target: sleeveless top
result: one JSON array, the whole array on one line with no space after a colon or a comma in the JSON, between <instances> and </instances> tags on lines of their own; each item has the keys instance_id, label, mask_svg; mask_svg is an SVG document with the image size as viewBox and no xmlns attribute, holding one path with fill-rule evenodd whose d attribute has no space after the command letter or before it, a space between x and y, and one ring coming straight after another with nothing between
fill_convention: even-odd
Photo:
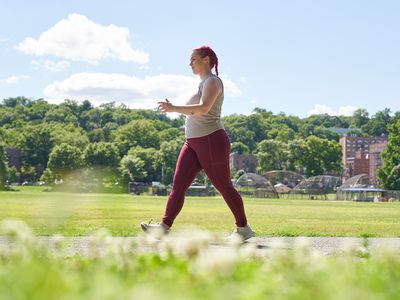
<instances>
[{"instance_id":1,"label":"sleeveless top","mask_svg":"<svg viewBox=\"0 0 400 300\"><path fill-rule=\"evenodd\" d=\"M205 136L214 132L220 129L224 129L220 119L221 111L222 106L224 98L224 90L222 80L214 74L212 74L199 83L198 93L189 100L186 104L196 104L200 103L202 95L203 86L206 80L212 77L215 77L221 80L222 90L216 99L208 113L204 115L187 115L185 125L185 138L193 138Z\"/></svg>"}]
</instances>

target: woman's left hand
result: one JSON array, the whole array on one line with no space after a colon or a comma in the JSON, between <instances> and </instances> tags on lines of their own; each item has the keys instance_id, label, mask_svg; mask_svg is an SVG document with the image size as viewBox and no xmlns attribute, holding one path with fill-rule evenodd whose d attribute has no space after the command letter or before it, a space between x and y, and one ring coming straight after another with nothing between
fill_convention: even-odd
<instances>
[{"instance_id":1,"label":"woman's left hand","mask_svg":"<svg viewBox=\"0 0 400 300\"><path fill-rule=\"evenodd\" d=\"M165 101L162 101L158 102L158 108L162 113L171 112L172 112L173 106L173 105L166 97Z\"/></svg>"}]
</instances>

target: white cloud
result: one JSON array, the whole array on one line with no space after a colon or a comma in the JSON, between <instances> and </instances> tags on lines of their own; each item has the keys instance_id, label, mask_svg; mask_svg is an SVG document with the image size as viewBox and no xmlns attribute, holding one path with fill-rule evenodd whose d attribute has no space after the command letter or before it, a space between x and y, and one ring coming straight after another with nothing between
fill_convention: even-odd
<instances>
[{"instance_id":1,"label":"white cloud","mask_svg":"<svg viewBox=\"0 0 400 300\"><path fill-rule=\"evenodd\" d=\"M222 74L218 76L222 79L224 87L224 91L229 95L233 97L238 97L242 95L241 91L235 83L231 80L227 74Z\"/></svg>"},{"instance_id":2,"label":"white cloud","mask_svg":"<svg viewBox=\"0 0 400 300\"><path fill-rule=\"evenodd\" d=\"M339 112L338 115L351 116L353 115L354 111L358 109L358 108L353 106L347 105L348 106L343 106L339 108Z\"/></svg>"},{"instance_id":3,"label":"white cloud","mask_svg":"<svg viewBox=\"0 0 400 300\"><path fill-rule=\"evenodd\" d=\"M73 99L79 101L88 99L95 105L107 102L114 101L118 103L123 103L133 108L140 108L153 109L157 107L157 101L167 97L172 102L176 104L184 104L197 90L199 81L196 77L171 74L163 74L155 76L147 76L142 79L132 76L121 74L93 73L77 73L62 81L57 81L45 87L43 92L48 101L54 103L59 103L66 99ZM232 80L226 79L225 94L232 97L236 96L240 91Z\"/></svg>"},{"instance_id":4,"label":"white cloud","mask_svg":"<svg viewBox=\"0 0 400 300\"><path fill-rule=\"evenodd\" d=\"M65 60L57 61L57 62L49 60L33 60L29 63L34 66L35 69L45 69L53 72L57 72L62 71L70 67L70 63L69 62Z\"/></svg>"},{"instance_id":5,"label":"white cloud","mask_svg":"<svg viewBox=\"0 0 400 300\"><path fill-rule=\"evenodd\" d=\"M32 78L30 76L26 75L22 75L16 76L18 75L15 75L11 76L1 81L8 84L15 84L22 80L28 79Z\"/></svg>"},{"instance_id":6,"label":"white cloud","mask_svg":"<svg viewBox=\"0 0 400 300\"><path fill-rule=\"evenodd\" d=\"M335 114L334 110L330 107L325 105L317 104L316 104L313 109L309 110L307 114L308 116L313 115L326 114L331 115L335 115Z\"/></svg>"},{"instance_id":7,"label":"white cloud","mask_svg":"<svg viewBox=\"0 0 400 300\"><path fill-rule=\"evenodd\" d=\"M106 58L113 58L128 62L135 62L141 64L146 64L149 59L149 54L137 49L133 49L129 41L130 33L128 28L118 27L112 24L107 26L103 26L88 19L86 16L74 13L67 16L69 17L60 21L46 31L42 33L38 39L30 37L26 38L15 47L24 53L38 56L51 55L75 61L85 61L95 64L99 61Z\"/></svg>"},{"instance_id":8,"label":"white cloud","mask_svg":"<svg viewBox=\"0 0 400 300\"><path fill-rule=\"evenodd\" d=\"M320 104L316 104L313 109L309 110L307 114L307 116L323 114L326 114L334 116L341 115L347 116L351 116L356 109L358 109L357 107L351 106L350 105L346 106L340 106L338 112L337 112L329 106Z\"/></svg>"}]
</instances>

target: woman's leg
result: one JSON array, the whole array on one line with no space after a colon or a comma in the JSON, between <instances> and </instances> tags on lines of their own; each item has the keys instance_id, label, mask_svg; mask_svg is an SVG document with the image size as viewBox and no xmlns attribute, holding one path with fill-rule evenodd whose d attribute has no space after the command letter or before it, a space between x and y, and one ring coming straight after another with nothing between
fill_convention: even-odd
<instances>
[{"instance_id":1,"label":"woman's leg","mask_svg":"<svg viewBox=\"0 0 400 300\"><path fill-rule=\"evenodd\" d=\"M243 227L247 225L247 221L243 202L242 198L233 185L231 181L230 174L229 156L230 154L230 142L229 138L224 130L219 130L205 137L192 139L188 139L188 144L195 150L201 166L215 187L221 194L235 217L237 227Z\"/></svg>"},{"instance_id":2,"label":"woman's leg","mask_svg":"<svg viewBox=\"0 0 400 300\"><path fill-rule=\"evenodd\" d=\"M201 167L196 154L189 146L186 141L181 150L180 154L178 158L174 175L173 182L172 190L169 196L164 216L162 222L168 226L171 227L176 217L182 209L184 201L185 193L188 188L191 184L201 169Z\"/></svg>"}]
</instances>

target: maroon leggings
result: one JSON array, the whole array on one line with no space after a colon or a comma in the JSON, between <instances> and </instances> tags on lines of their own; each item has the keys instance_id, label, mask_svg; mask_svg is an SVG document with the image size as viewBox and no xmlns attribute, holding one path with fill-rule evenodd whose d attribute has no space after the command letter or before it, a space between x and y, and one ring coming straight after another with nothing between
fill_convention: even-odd
<instances>
[{"instance_id":1,"label":"maroon leggings","mask_svg":"<svg viewBox=\"0 0 400 300\"><path fill-rule=\"evenodd\" d=\"M197 138L188 138L182 148L177 162L173 182L172 190L169 196L164 216L162 220L164 224L171 226L182 208L186 191L193 181L202 168L215 187L221 194L231 210L235 218L237 226L242 227L247 225L246 215L245 214L243 201L240 195L233 186L230 177L229 155L230 153L230 140L225 130L221 129L206 136Z\"/></svg>"}]
</instances>

